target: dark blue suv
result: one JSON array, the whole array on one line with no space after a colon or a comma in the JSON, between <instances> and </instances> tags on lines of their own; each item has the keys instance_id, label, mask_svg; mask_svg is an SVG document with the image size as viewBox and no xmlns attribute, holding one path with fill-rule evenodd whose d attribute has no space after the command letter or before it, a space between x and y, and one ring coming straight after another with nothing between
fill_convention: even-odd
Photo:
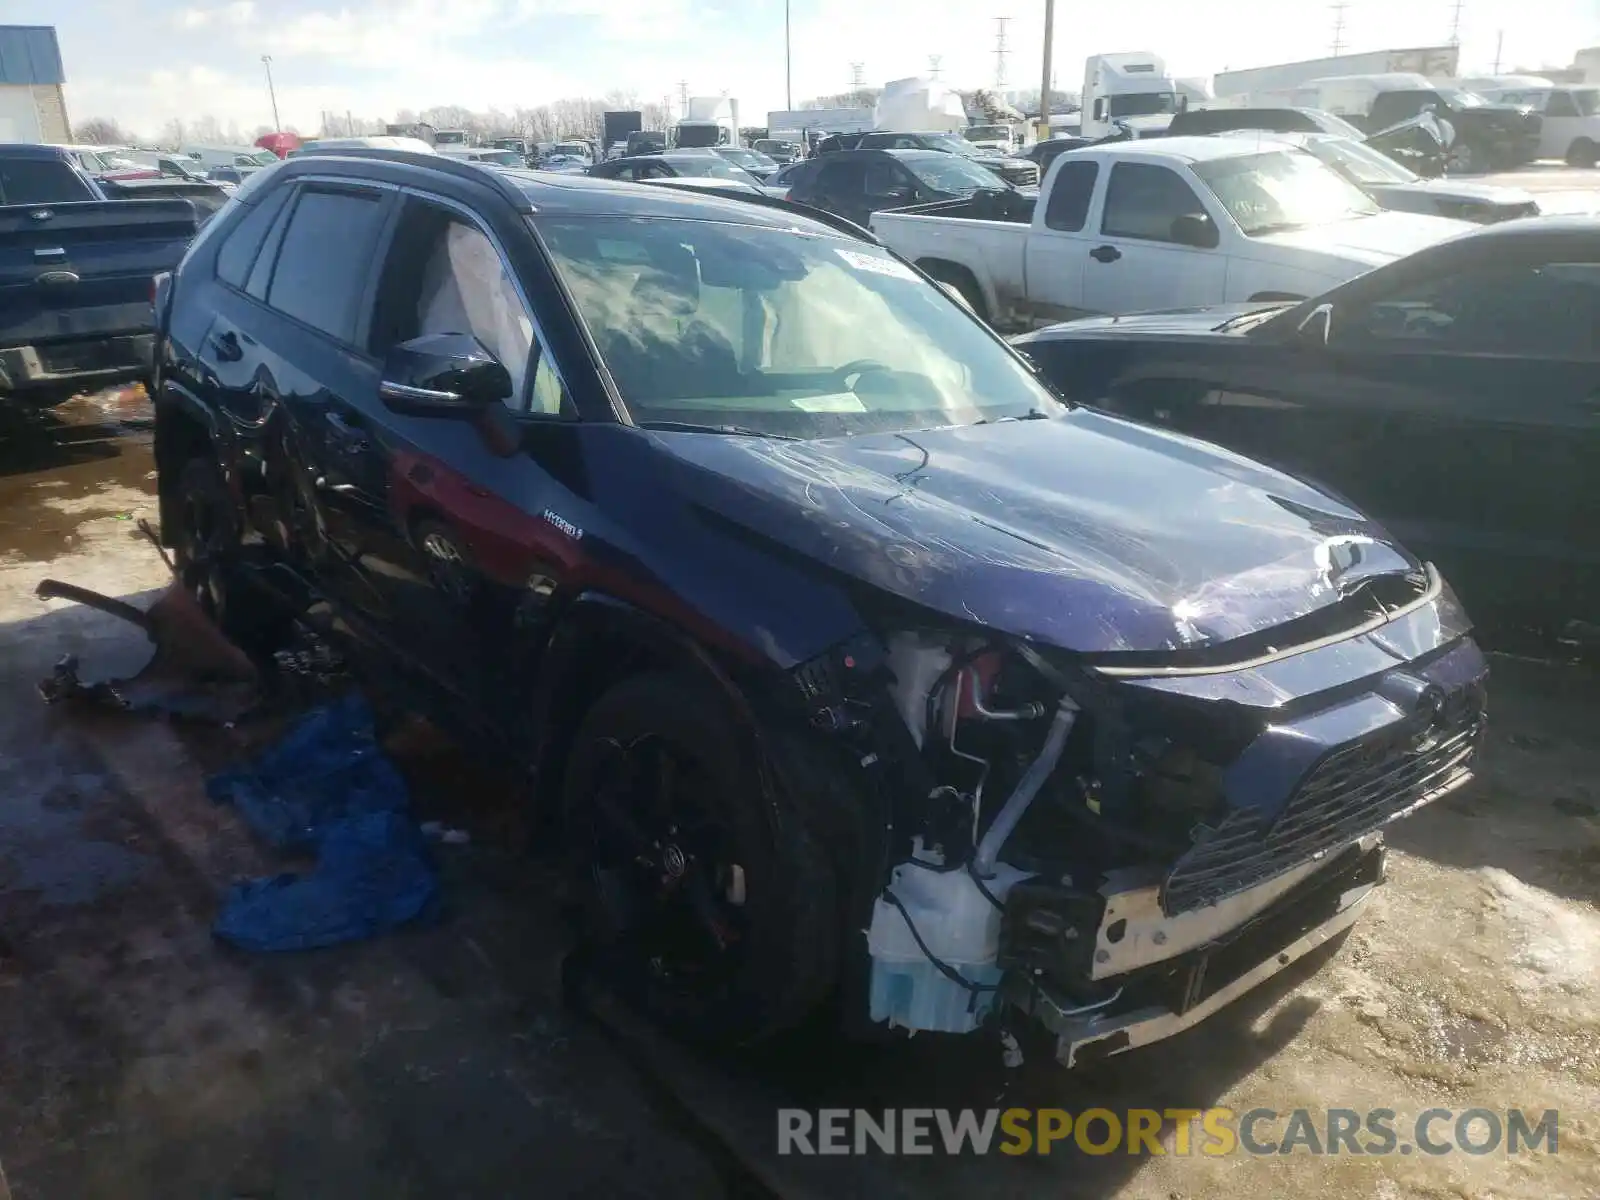
<instances>
[{"instance_id":1,"label":"dark blue suv","mask_svg":"<svg viewBox=\"0 0 1600 1200\"><path fill-rule=\"evenodd\" d=\"M525 771L577 887L594 961L654 1015L688 1035L745 1042L790 1025L831 998L852 1027L970 1033L1023 1013L1054 1031L1063 1063L1134 1047L1185 1028L1348 926L1382 873L1381 825L1466 782L1484 718L1484 663L1446 584L1340 498L1213 446L1059 401L966 307L849 224L786 202L477 166L434 156L367 152L293 159L251 176L157 291L156 436L162 523L188 584L240 636L259 635L262 594L329 612L379 686Z\"/></svg>"}]
</instances>

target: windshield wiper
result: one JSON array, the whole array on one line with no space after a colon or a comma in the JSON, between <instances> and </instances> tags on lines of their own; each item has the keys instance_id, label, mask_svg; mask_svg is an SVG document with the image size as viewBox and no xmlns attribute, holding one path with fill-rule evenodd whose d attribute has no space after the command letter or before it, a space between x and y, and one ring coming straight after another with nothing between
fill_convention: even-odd
<instances>
[{"instance_id":1,"label":"windshield wiper","mask_svg":"<svg viewBox=\"0 0 1600 1200\"><path fill-rule=\"evenodd\" d=\"M805 440L797 435L770 432L737 425L725 424L708 424L669 420L648 420L634 423L641 428L668 431L708 432L731 435L770 438L781 440Z\"/></svg>"},{"instance_id":2,"label":"windshield wiper","mask_svg":"<svg viewBox=\"0 0 1600 1200\"><path fill-rule=\"evenodd\" d=\"M1273 305L1244 312L1226 320L1214 328L1213 332L1221 332L1228 331L1243 323L1264 318L1269 315L1277 313L1288 307L1292 307L1297 301L1284 301Z\"/></svg>"},{"instance_id":3,"label":"windshield wiper","mask_svg":"<svg viewBox=\"0 0 1600 1200\"><path fill-rule=\"evenodd\" d=\"M994 418L983 418L971 423L975 425L984 425L994 423L1004 423L1025 420L1036 420L1049 419L1049 414L1039 410L1031 410L1020 416L1006 416Z\"/></svg>"}]
</instances>

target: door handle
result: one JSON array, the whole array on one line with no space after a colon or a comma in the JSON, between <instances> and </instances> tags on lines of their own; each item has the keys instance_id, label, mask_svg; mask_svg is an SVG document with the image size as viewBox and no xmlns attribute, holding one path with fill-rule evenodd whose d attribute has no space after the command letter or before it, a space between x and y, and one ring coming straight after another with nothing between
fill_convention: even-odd
<instances>
[{"instance_id":1,"label":"door handle","mask_svg":"<svg viewBox=\"0 0 1600 1200\"><path fill-rule=\"evenodd\" d=\"M1103 245L1093 249L1089 253L1090 257L1099 262L1108 264L1119 260L1122 256L1121 251L1114 246L1108 245Z\"/></svg>"},{"instance_id":2,"label":"door handle","mask_svg":"<svg viewBox=\"0 0 1600 1200\"><path fill-rule=\"evenodd\" d=\"M243 356L243 352L236 334L233 330L211 337L211 344L219 360L223 362L239 362Z\"/></svg>"}]
</instances>

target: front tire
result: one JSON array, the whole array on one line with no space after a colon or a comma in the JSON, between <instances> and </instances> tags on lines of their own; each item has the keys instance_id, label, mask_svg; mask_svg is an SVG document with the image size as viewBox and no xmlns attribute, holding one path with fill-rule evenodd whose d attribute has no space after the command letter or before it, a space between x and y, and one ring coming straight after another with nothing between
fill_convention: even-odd
<instances>
[{"instance_id":1,"label":"front tire","mask_svg":"<svg viewBox=\"0 0 1600 1200\"><path fill-rule=\"evenodd\" d=\"M564 782L563 810L568 859L592 963L606 980L665 1028L694 1041L728 1045L751 1044L798 1023L832 992L837 971L838 947L834 875L809 831L788 805L770 798L751 743L729 716L726 703L710 686L683 675L654 673L630 677L608 691L588 713L575 739Z\"/></svg>"},{"instance_id":2,"label":"front tire","mask_svg":"<svg viewBox=\"0 0 1600 1200\"><path fill-rule=\"evenodd\" d=\"M1478 144L1461 137L1452 149L1447 159L1447 172L1451 174L1481 174L1489 168L1486 154Z\"/></svg>"},{"instance_id":3,"label":"front tire","mask_svg":"<svg viewBox=\"0 0 1600 1200\"><path fill-rule=\"evenodd\" d=\"M234 505L220 467L213 458L196 455L185 462L179 476L177 491L179 526L172 541L178 576L183 586L218 627L226 629L230 618L232 583L240 537Z\"/></svg>"}]
</instances>

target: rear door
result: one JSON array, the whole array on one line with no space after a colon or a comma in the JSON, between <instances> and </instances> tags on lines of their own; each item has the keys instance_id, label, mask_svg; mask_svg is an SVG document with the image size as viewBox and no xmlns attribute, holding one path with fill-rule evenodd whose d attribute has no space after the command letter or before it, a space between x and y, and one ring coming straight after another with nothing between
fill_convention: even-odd
<instances>
[{"instance_id":1,"label":"rear door","mask_svg":"<svg viewBox=\"0 0 1600 1200\"><path fill-rule=\"evenodd\" d=\"M385 480L369 474L370 413L376 403L379 368L363 348L376 249L397 200L393 189L310 180L286 189L281 210L261 215L265 239L255 249L239 287L240 267L225 262L233 237L219 249L219 275L228 271L217 314L199 354L235 419L265 444L267 488L277 502L278 519L301 530L323 585L380 622L385 616L384 589L365 556L361 533L371 521L370 510L386 503Z\"/></svg>"},{"instance_id":2,"label":"rear door","mask_svg":"<svg viewBox=\"0 0 1600 1200\"><path fill-rule=\"evenodd\" d=\"M1097 237L1089 239L1085 252L1083 296L1086 310L1112 315L1219 303L1225 294L1227 255L1221 248L1200 249L1177 243L1173 238L1173 221L1182 216L1211 215L1187 179L1169 166L1155 162L1116 161L1111 164Z\"/></svg>"}]
</instances>

